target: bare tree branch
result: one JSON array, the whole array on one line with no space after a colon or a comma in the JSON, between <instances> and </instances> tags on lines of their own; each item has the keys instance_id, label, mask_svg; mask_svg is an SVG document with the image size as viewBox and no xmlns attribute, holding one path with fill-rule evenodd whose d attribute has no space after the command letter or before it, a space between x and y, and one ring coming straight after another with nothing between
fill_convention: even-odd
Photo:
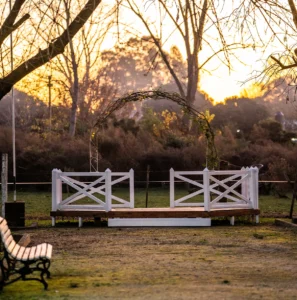
<instances>
[{"instance_id":1,"label":"bare tree branch","mask_svg":"<svg viewBox=\"0 0 297 300\"><path fill-rule=\"evenodd\" d=\"M293 0L288 0L289 5L292 13L293 19L293 21L295 25L295 26L297 30L297 10L295 4Z\"/></svg>"},{"instance_id":2,"label":"bare tree branch","mask_svg":"<svg viewBox=\"0 0 297 300\"><path fill-rule=\"evenodd\" d=\"M0 100L10 91L14 84L15 84L27 75L39 67L50 61L54 57L62 53L70 41L86 22L101 2L103 0L89 0L83 8L69 26L54 42L49 44L47 48L39 51L36 55L32 57L23 63L9 74L0 80Z\"/></svg>"},{"instance_id":3,"label":"bare tree branch","mask_svg":"<svg viewBox=\"0 0 297 300\"><path fill-rule=\"evenodd\" d=\"M159 39L155 36L151 29L149 25L146 21L138 9L138 12L129 0L128 3L131 9L135 14L135 15L139 17L144 25L148 31L158 49L160 54L170 73L174 79L181 95L183 96L181 97L185 97L185 93L181 83L178 77L174 71L163 49Z\"/></svg>"},{"instance_id":4,"label":"bare tree branch","mask_svg":"<svg viewBox=\"0 0 297 300\"><path fill-rule=\"evenodd\" d=\"M273 60L279 65L282 70L290 69L293 68L297 67L297 63L292 64L288 65L284 65L280 60L271 55L272 56L270 56L272 60Z\"/></svg>"},{"instance_id":5,"label":"bare tree branch","mask_svg":"<svg viewBox=\"0 0 297 300\"><path fill-rule=\"evenodd\" d=\"M1 46L5 39L16 29L26 20L29 18L29 15L24 15L16 24L15 21L20 12L22 6L25 2L27 0L16 0L9 14L5 20L1 28L0 29L0 46Z\"/></svg>"}]
</instances>

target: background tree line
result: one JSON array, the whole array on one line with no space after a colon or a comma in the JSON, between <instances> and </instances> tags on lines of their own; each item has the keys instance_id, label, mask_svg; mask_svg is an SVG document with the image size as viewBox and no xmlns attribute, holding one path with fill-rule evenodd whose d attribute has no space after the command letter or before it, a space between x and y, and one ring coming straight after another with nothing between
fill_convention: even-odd
<instances>
[{"instance_id":1,"label":"background tree line","mask_svg":"<svg viewBox=\"0 0 297 300\"><path fill-rule=\"evenodd\" d=\"M108 120L104 129L100 131L98 148L99 156L99 168L101 172L108 168L117 171L128 171L131 167L135 170L138 180L145 180L147 164L151 169L151 180L168 180L168 171L171 167L181 170L202 170L205 166L205 138L194 125L190 130L183 126L183 114L180 108L165 100L159 101L149 100L127 107ZM225 103L214 105L205 95L198 93L197 102L214 117L211 123L216 135L216 143L221 161L221 168L236 169L257 164L263 164L261 171L262 180L286 180L293 175L296 164L297 145L291 139L297 137L297 123L292 105L278 98L285 85L273 90L274 94L267 92L263 96L254 99L235 97L228 99ZM69 137L69 106L61 104L52 108L52 122L51 133L49 129L48 106L44 101L36 99L22 92L16 92L17 103L17 137L18 181L50 181L52 167L64 170L87 171L89 167L89 129L86 123L78 117L76 138ZM108 59L108 74L103 74L107 83L115 83L110 86L106 85L102 91L98 91L98 96L106 92L104 102L112 101L119 91L114 86L127 87L127 80L133 84L146 86L152 82L152 76L144 76L142 72L137 70L138 63L143 66L138 58L134 58L120 50L121 56L117 55L114 69L112 59ZM9 96L0 103L0 148L11 155L11 134ZM281 108L285 115L284 123L275 120L275 115ZM96 121L96 111L90 110L85 118ZM284 195L284 185L279 185L276 189L278 194ZM129 70L129 77L118 75ZM109 51L106 56L113 55Z\"/></svg>"}]
</instances>

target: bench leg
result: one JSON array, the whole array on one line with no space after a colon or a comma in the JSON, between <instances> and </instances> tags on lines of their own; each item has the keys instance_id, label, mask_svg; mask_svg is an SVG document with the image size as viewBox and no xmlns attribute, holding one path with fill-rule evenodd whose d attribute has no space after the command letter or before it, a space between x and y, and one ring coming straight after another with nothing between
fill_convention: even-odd
<instances>
[{"instance_id":1,"label":"bench leg","mask_svg":"<svg viewBox=\"0 0 297 300\"><path fill-rule=\"evenodd\" d=\"M4 286L4 282L9 279L10 273L11 275L11 269L12 271L15 267L15 263L14 260L11 260L8 255L7 251L4 248L4 257L1 259L0 264L0 273L1 271L0 278L0 282L2 282Z\"/></svg>"},{"instance_id":2,"label":"bench leg","mask_svg":"<svg viewBox=\"0 0 297 300\"><path fill-rule=\"evenodd\" d=\"M3 289L4 286L12 283L22 278L22 277L18 272L15 267L16 267L16 263L15 260L10 259L8 254L6 250L4 248L4 257L1 259L0 264L1 273L0 278L0 290L4 290ZM13 276L15 277L9 281L9 280L11 276ZM18 274L17 278L13 275L15 275Z\"/></svg>"},{"instance_id":3,"label":"bench leg","mask_svg":"<svg viewBox=\"0 0 297 300\"><path fill-rule=\"evenodd\" d=\"M2 258L1 263L1 273L5 275L0 278L0 290L2 290L4 286L12 283L17 281L17 280L21 279L24 281L32 281L32 280L41 282L43 285L45 290L47 290L48 286L47 282L46 282L44 277L46 276L46 278L50 278L50 273L49 269L50 265L50 260L45 259L37 261L37 262L32 261L24 262L20 262L24 265L20 268L15 268L15 264L14 263L12 271L10 271L10 267L6 268L5 267ZM40 278L27 278L26 276L31 274L36 271L41 273L40 274ZM17 275L17 277L13 276L14 278L10 280L9 279L10 275ZM30 265L34 264L34 266Z\"/></svg>"},{"instance_id":4,"label":"bench leg","mask_svg":"<svg viewBox=\"0 0 297 300\"><path fill-rule=\"evenodd\" d=\"M41 282L44 286L44 288L46 291L48 287L48 283L45 281L44 276L47 273L45 272L47 271L43 270L40 275L40 279L38 278L27 278L25 277L21 279L25 281L33 280Z\"/></svg>"},{"instance_id":5,"label":"bench leg","mask_svg":"<svg viewBox=\"0 0 297 300\"><path fill-rule=\"evenodd\" d=\"M4 279L5 281L4 276L4 268L2 266L2 261L1 259L0 266L0 291L2 291L4 286Z\"/></svg>"},{"instance_id":6,"label":"bench leg","mask_svg":"<svg viewBox=\"0 0 297 300\"><path fill-rule=\"evenodd\" d=\"M29 265L33 263L32 262L24 263L24 267L19 270L19 272L21 275L22 280L25 281L33 280L41 282L44 286L44 289L47 290L48 286L48 285L44 278L46 274L47 279L48 278L50 278L50 271L49 273L50 261L48 260L42 260L38 262L36 262L36 267L32 267ZM40 273L40 279L38 278L27 278L26 275L31 274L36 271L39 271Z\"/></svg>"}]
</instances>

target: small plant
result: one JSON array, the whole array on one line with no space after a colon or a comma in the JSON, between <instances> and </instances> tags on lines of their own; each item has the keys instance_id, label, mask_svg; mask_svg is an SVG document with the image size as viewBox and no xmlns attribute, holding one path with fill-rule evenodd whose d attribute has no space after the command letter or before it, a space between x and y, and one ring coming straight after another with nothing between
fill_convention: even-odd
<instances>
[{"instance_id":1,"label":"small plant","mask_svg":"<svg viewBox=\"0 0 297 300\"><path fill-rule=\"evenodd\" d=\"M254 233L253 236L258 239L263 239L264 237L264 236L260 234Z\"/></svg>"},{"instance_id":2,"label":"small plant","mask_svg":"<svg viewBox=\"0 0 297 300\"><path fill-rule=\"evenodd\" d=\"M74 282L71 282L70 284L70 288L75 288L79 287L79 284Z\"/></svg>"},{"instance_id":3,"label":"small plant","mask_svg":"<svg viewBox=\"0 0 297 300\"><path fill-rule=\"evenodd\" d=\"M230 281L228 280L223 280L222 283L225 284L230 284Z\"/></svg>"},{"instance_id":4,"label":"small plant","mask_svg":"<svg viewBox=\"0 0 297 300\"><path fill-rule=\"evenodd\" d=\"M100 287L102 285L98 282L96 282L92 284L94 285L92 286L96 287Z\"/></svg>"},{"instance_id":5,"label":"small plant","mask_svg":"<svg viewBox=\"0 0 297 300\"><path fill-rule=\"evenodd\" d=\"M205 239L203 239L199 241L200 246L201 245L205 245L208 244L208 241Z\"/></svg>"}]
</instances>

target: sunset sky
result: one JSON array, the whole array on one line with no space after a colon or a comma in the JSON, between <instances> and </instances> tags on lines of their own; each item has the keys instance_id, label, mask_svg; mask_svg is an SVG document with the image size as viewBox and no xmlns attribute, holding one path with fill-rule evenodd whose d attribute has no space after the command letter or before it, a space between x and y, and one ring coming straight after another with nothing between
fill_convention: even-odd
<instances>
[{"instance_id":1,"label":"sunset sky","mask_svg":"<svg viewBox=\"0 0 297 300\"><path fill-rule=\"evenodd\" d=\"M263 66L263 61L268 54L265 56L260 50L245 49L237 51L241 53L244 64L239 63L235 63L232 70L228 70L225 66L220 65L217 60L214 59L212 64L209 65L215 70L210 74L204 72L201 77L200 88L204 91L217 102L222 102L225 98L236 95L239 96L243 89L247 89L249 90L253 89L252 85L253 81L246 82L252 75L255 70L260 70ZM104 49L112 48L116 41L116 40L111 33L102 45ZM174 43L173 38L171 42L167 44L168 51Z\"/></svg>"},{"instance_id":2,"label":"sunset sky","mask_svg":"<svg viewBox=\"0 0 297 300\"><path fill-rule=\"evenodd\" d=\"M271 32L264 30L268 26L259 21L253 28L257 28L257 34L255 32L255 46L252 50L252 41L243 34L243 42L250 47L243 49L238 49L234 51L238 59L231 57L232 69L229 70L220 60L215 57L209 61L205 67L206 71L202 71L200 75L200 90L205 92L217 102L223 101L226 97L235 96L240 96L243 90L251 91L253 95L253 81L248 81L249 78L254 75L256 71L262 71L264 63L272 52L284 50L280 42L275 41L270 43ZM101 51L113 48L120 38L120 42L124 43L131 37L149 36L149 32L130 9L121 6L119 14L119 26L114 26L107 36L100 50ZM165 50L169 51L173 45L177 46L186 60L184 43L181 38L174 29L172 22L165 18L161 21L163 29L162 43ZM149 21L157 36L159 36L158 27L160 23L157 16L155 6L152 4L143 10L146 18ZM227 43L231 44L236 40L240 40L240 35L235 27L230 30L224 30L223 34L226 39ZM216 33L210 28L205 35L205 39L210 42L212 47L217 51L220 46L216 39ZM46 81L51 68L50 63L40 68L34 73L41 78ZM199 64L206 60L212 53L208 53L208 47L205 44L199 55ZM47 84L37 84L35 79L28 79L30 75L23 81L23 85L27 85L26 81L31 81L32 85L29 90L34 89L34 84L36 90L40 89ZM233 1L227 2L223 1L226 14L232 10L234 4L238 1ZM115 3L115 1L102 1L102 8L109 10ZM136 4L151 3L158 3L153 1L145 1L135 0ZM15 57L19 55L20 48L14 49ZM103 15L97 9L97 16ZM279 33L280 39L283 39L283 34ZM260 34L262 41L256 35ZM46 91L37 96L47 93L47 87ZM295 42L288 40L288 44ZM173 14L177 13L173 9ZM221 1L217 2L221 5ZM162 81L159 85L162 86ZM97 23L102 24L102 22Z\"/></svg>"},{"instance_id":3,"label":"sunset sky","mask_svg":"<svg viewBox=\"0 0 297 300\"><path fill-rule=\"evenodd\" d=\"M240 63L235 59L231 61L233 68L230 70L214 57L207 65L207 72L203 72L201 76L200 89L205 92L218 102L222 101L227 97L236 95L239 96L244 89L253 93L253 81L247 81L257 71L262 71L264 63L271 53L282 49L282 45L276 41L272 44L268 43L271 33L265 31L266 25L259 20L257 31L262 35L262 41L258 44L254 50L250 47L245 49L240 49L236 50L236 54L242 62ZM130 29L121 26L121 39L126 40L129 32L138 36L144 35L148 35L148 32L141 22L135 16L132 12L125 8L121 8L120 20ZM185 56L185 51L182 39L177 34L173 33L174 28L168 19L162 19L163 33L163 40L167 40L164 44L164 49L169 50L172 45L176 45ZM153 3L143 11L152 24L159 21ZM110 33L103 44L103 48L111 48L117 42L118 36L116 32ZM223 33L226 37L227 41L231 41L233 36L237 34L235 30ZM224 5L224 10L231 11L234 4L232 0ZM206 51L201 51L201 62L207 57ZM211 31L207 33L211 38L213 36ZM134 3L142 2L137 0ZM251 42L247 40L246 43L248 44ZM263 43L267 48L264 49ZM267 41L266 45L265 40Z\"/></svg>"}]
</instances>

